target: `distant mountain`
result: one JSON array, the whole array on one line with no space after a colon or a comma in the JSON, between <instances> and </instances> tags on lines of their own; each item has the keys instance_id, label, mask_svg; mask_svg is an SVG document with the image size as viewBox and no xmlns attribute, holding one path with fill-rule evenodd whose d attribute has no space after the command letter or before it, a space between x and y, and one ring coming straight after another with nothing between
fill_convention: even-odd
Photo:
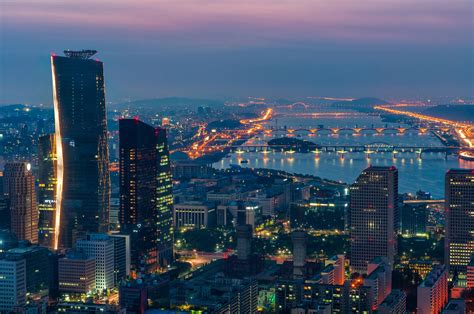
<instances>
[{"instance_id":1,"label":"distant mountain","mask_svg":"<svg viewBox=\"0 0 474 314\"><path fill-rule=\"evenodd\" d=\"M158 106L175 107L182 107L186 106L190 107L209 106L223 106L225 102L218 100L178 97L168 97L166 98L159 98L138 100L117 104L110 106L113 107L123 108L126 107L154 107Z\"/></svg>"},{"instance_id":2,"label":"distant mountain","mask_svg":"<svg viewBox=\"0 0 474 314\"><path fill-rule=\"evenodd\" d=\"M465 121L474 122L474 104L469 105L440 105L426 109L422 113L426 115L433 116L450 120L459 121Z\"/></svg>"},{"instance_id":3,"label":"distant mountain","mask_svg":"<svg viewBox=\"0 0 474 314\"><path fill-rule=\"evenodd\" d=\"M389 104L389 103L383 100L376 98L367 97L365 98L361 98L348 101L338 101L333 103L332 105L335 106L360 107L372 107L376 105L384 105Z\"/></svg>"}]
</instances>

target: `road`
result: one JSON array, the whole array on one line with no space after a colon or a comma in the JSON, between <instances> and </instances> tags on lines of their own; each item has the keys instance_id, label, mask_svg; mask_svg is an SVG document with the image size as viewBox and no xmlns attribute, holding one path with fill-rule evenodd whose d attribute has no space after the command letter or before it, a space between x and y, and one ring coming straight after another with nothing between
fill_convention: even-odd
<instances>
[{"instance_id":1,"label":"road","mask_svg":"<svg viewBox=\"0 0 474 314\"><path fill-rule=\"evenodd\" d=\"M379 110L393 114L398 115L402 115L433 123L440 125L449 126L454 128L457 136L460 140L461 144L465 147L474 148L474 124L462 122L454 121L437 117L430 116L405 110L397 109L405 106L401 104L394 105L374 106L374 109ZM461 154L466 154L470 155L469 152L461 152Z\"/></svg>"},{"instance_id":2,"label":"road","mask_svg":"<svg viewBox=\"0 0 474 314\"><path fill-rule=\"evenodd\" d=\"M228 131L219 131L221 132L212 131L208 134L204 127L200 129L200 136L203 139L198 139L190 148L183 150L190 158L195 159L209 153L218 152L233 146L235 142L247 138L249 138L263 130L261 123L266 121L272 118L273 109L269 108L264 111L260 117L252 119L246 119L240 120L240 123L244 125L243 129ZM218 143L219 140L224 140L223 144Z\"/></svg>"}]
</instances>

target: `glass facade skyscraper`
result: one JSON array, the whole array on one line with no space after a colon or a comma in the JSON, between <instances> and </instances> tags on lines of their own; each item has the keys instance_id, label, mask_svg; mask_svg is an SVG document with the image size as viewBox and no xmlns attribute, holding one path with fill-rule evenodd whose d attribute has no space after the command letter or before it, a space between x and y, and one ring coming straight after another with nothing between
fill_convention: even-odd
<instances>
[{"instance_id":1,"label":"glass facade skyscraper","mask_svg":"<svg viewBox=\"0 0 474 314\"><path fill-rule=\"evenodd\" d=\"M398 227L398 170L394 167L379 167L371 166L363 171L359 176L355 182L350 188L351 245L350 254L351 267L353 271L361 273L367 273L367 264L376 257L387 257L390 264L393 265L394 259L396 252L396 235Z\"/></svg>"},{"instance_id":2,"label":"glass facade skyscraper","mask_svg":"<svg viewBox=\"0 0 474 314\"><path fill-rule=\"evenodd\" d=\"M449 271L453 273L457 271L465 274L471 259L474 251L474 170L470 169L451 169L446 173L445 182L445 213L446 219L445 256L446 262L449 267Z\"/></svg>"},{"instance_id":3,"label":"glass facade skyscraper","mask_svg":"<svg viewBox=\"0 0 474 314\"><path fill-rule=\"evenodd\" d=\"M156 146L157 150L157 170L156 201L156 212L157 236L158 262L161 267L163 267L171 264L173 260L173 245L174 241L173 236L173 192L171 168L167 140L166 129L162 128L156 128L155 130L157 138L157 142Z\"/></svg>"},{"instance_id":4,"label":"glass facade skyscraper","mask_svg":"<svg viewBox=\"0 0 474 314\"><path fill-rule=\"evenodd\" d=\"M150 272L157 269L157 227L154 219L155 207L156 179L157 163L156 136L154 127L135 119L120 119L119 124L120 175L119 179L120 193L120 228L122 233L129 234L131 238L131 254L132 272Z\"/></svg>"},{"instance_id":5,"label":"glass facade skyscraper","mask_svg":"<svg viewBox=\"0 0 474 314\"><path fill-rule=\"evenodd\" d=\"M137 119L121 119L119 122L120 142L120 218L121 232L131 235L132 261L132 267L135 272L153 272L159 267L167 266L172 262L173 250L172 208L173 204L172 183L167 142L166 131L160 128L155 128Z\"/></svg>"},{"instance_id":6,"label":"glass facade skyscraper","mask_svg":"<svg viewBox=\"0 0 474 314\"><path fill-rule=\"evenodd\" d=\"M57 174L57 161L55 136L53 133L39 137L38 154L38 197L39 219L38 227L39 231L38 237L41 245L53 248L54 246L56 200Z\"/></svg>"},{"instance_id":7,"label":"glass facade skyscraper","mask_svg":"<svg viewBox=\"0 0 474 314\"><path fill-rule=\"evenodd\" d=\"M55 114L55 130L57 157L56 220L56 237L54 243L55 247L71 247L78 237L82 236L89 232L108 231L108 223L110 196L110 179L108 169L107 121L106 116L104 79L102 62L89 58L97 52L92 50L72 51L66 50L64 56L51 56L54 110Z\"/></svg>"}]
</instances>

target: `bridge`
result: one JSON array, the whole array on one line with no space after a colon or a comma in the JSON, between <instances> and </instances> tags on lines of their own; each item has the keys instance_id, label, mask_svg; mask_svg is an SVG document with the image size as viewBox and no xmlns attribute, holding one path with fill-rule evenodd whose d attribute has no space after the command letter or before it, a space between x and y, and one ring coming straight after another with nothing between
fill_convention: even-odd
<instances>
[{"instance_id":1,"label":"bridge","mask_svg":"<svg viewBox=\"0 0 474 314\"><path fill-rule=\"evenodd\" d=\"M330 145L308 144L303 148L301 146L283 145L272 145L264 144L232 146L228 147L229 151L239 154L254 152L265 154L273 152L280 152L288 154L301 153L314 153L317 157L321 153L331 152L336 153L343 159L347 153L364 153L368 159L372 154L381 153L391 153L393 158L397 158L397 155L401 153L407 153L416 154L418 158L422 158L423 153L428 153L432 152L437 153L444 153L445 159L449 154L457 155L461 151L468 151L474 153L474 148L467 148L455 146L416 146L392 145L385 143L370 143L372 144L358 145Z\"/></svg>"},{"instance_id":2,"label":"bridge","mask_svg":"<svg viewBox=\"0 0 474 314\"><path fill-rule=\"evenodd\" d=\"M420 134L425 134L428 132L440 131L444 132L448 132L454 129L449 127L436 127L420 126L404 127L400 126L396 127L357 127L334 127L330 128L326 127L292 128L269 128L263 130L264 134L268 136L272 134L282 133L288 135L292 135L298 133L305 133L311 136L322 133L327 134L339 134L341 133L357 135L366 133L367 134L404 134L408 132L416 132Z\"/></svg>"}]
</instances>

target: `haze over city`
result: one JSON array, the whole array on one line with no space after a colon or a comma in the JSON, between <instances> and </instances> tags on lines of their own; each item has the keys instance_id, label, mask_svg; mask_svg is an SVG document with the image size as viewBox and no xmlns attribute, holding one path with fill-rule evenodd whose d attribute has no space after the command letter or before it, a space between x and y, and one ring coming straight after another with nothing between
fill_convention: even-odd
<instances>
[{"instance_id":1,"label":"haze over city","mask_svg":"<svg viewBox=\"0 0 474 314\"><path fill-rule=\"evenodd\" d=\"M474 314L474 13L472 1L410 0L100 0L0 0L0 313L29 314L333 314Z\"/></svg>"},{"instance_id":2,"label":"haze over city","mask_svg":"<svg viewBox=\"0 0 474 314\"><path fill-rule=\"evenodd\" d=\"M190 1L97 1L87 0L79 2L51 0L37 1L6 1L0 4L1 49L0 54L2 73L0 84L0 103L51 103L48 55L67 49L93 48L99 51L97 58L107 61L107 101L120 102L124 100L172 96L226 97L241 96L290 97L310 96L402 98L406 97L473 96L473 39L472 2L468 0L446 1L437 0L367 1L338 0L334 1L281 0L273 1Z\"/></svg>"}]
</instances>

